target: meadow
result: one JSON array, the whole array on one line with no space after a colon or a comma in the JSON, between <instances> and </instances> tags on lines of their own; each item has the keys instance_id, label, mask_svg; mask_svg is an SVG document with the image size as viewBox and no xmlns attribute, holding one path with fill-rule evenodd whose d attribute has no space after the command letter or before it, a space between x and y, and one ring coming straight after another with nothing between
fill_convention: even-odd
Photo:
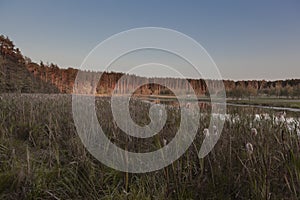
<instances>
[{"instance_id":1,"label":"meadow","mask_svg":"<svg viewBox=\"0 0 300 200\"><path fill-rule=\"evenodd\" d=\"M8 94L2 94L0 101L0 199L300 199L300 135L299 126L300 112L294 112L283 114L273 110L248 107L228 107L223 131L218 142L212 151L204 159L199 159L197 154L204 138L204 130L208 127L210 119L210 105L201 108L200 127L193 143L184 155L167 167L157 171L141 174L136 174L121 172L107 167L97 160L86 150L77 134L72 115L72 95ZM143 152L161 148L164 144L164 139L171 141L179 126L178 107L170 105L167 106L168 119L162 131L157 135L148 139L137 139L127 135L114 124L109 105L109 98L101 97L96 100L98 119L108 137L116 144L122 148L137 152ZM133 99L131 103L132 115L137 124L149 124L148 110L150 106L149 102Z\"/></svg>"}]
</instances>

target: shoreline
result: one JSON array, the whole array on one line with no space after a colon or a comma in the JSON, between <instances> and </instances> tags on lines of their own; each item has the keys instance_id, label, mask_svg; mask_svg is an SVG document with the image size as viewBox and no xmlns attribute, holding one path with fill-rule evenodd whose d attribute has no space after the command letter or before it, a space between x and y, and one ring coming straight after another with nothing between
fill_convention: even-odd
<instances>
[{"instance_id":1,"label":"shoreline","mask_svg":"<svg viewBox=\"0 0 300 200\"><path fill-rule=\"evenodd\" d=\"M285 108L300 109L300 99L296 98L295 99L287 98L265 97L253 97L250 99L238 99L226 98L226 103L229 104L233 105L256 106L271 107L276 108ZM160 95L134 95L133 98L137 98L153 100L166 101L173 101L177 99L176 96ZM23 96L32 95L36 96L43 95L47 96L52 95L57 95L59 96L64 95L68 95L72 96L72 94L63 94L59 93L55 94L37 93L2 93L1 92L0 97L10 96L12 95ZM180 96L178 97L182 100L193 102L195 101L204 102L210 102L210 98L205 96L198 96L197 99L189 97L187 98L184 96ZM111 95L107 95L101 94L100 95L96 95L95 97L104 98L111 97ZM124 96L129 96L127 95L116 95L121 97Z\"/></svg>"}]
</instances>

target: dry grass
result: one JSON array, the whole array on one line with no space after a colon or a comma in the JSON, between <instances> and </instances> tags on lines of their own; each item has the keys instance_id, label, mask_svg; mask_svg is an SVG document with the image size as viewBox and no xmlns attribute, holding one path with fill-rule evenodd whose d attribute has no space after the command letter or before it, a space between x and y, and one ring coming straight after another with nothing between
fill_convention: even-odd
<instances>
[{"instance_id":1,"label":"dry grass","mask_svg":"<svg viewBox=\"0 0 300 200\"><path fill-rule=\"evenodd\" d=\"M211 153L203 159L197 158L197 153L203 140L203 129L209 125L209 115L201 116L199 131L193 144L185 154L171 165L159 171L143 174L128 174L108 168L92 157L83 146L76 132L72 118L71 107L71 96L65 95L4 95L0 101L0 199L300 199L300 166L299 139L295 131L290 131L284 123L276 123L272 120L260 121L253 121L254 117L250 115L258 111L255 110L229 109L231 119L239 115L239 119L234 123L230 120L226 121L225 126L219 141ZM162 143L162 138L172 139L174 133L180 122L177 118L168 120L167 124L159 136L146 140L129 139L124 133L114 126L106 98L99 98L97 102L99 120L110 138L114 134L114 141L117 145L141 152L159 148ZM150 122L146 112L150 105L139 101L133 101L132 105L134 109L133 117L139 124ZM247 153L244 145L248 142L252 143L254 149L252 154ZM258 130L258 136L252 136L250 124ZM176 109L170 107L167 112L171 115L176 116ZM104 112L108 116L105 118L100 117Z\"/></svg>"}]
</instances>

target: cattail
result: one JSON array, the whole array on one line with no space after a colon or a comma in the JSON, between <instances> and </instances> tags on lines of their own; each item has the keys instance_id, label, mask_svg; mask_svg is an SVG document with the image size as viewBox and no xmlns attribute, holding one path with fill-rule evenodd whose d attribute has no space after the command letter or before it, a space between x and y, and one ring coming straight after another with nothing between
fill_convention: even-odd
<instances>
[{"instance_id":1,"label":"cattail","mask_svg":"<svg viewBox=\"0 0 300 200\"><path fill-rule=\"evenodd\" d=\"M252 144L248 142L246 145L246 149L249 154L252 154L253 152L253 145Z\"/></svg>"},{"instance_id":2,"label":"cattail","mask_svg":"<svg viewBox=\"0 0 300 200\"><path fill-rule=\"evenodd\" d=\"M257 134L257 129L255 128L251 128L251 134L254 136L258 135Z\"/></svg>"},{"instance_id":3,"label":"cattail","mask_svg":"<svg viewBox=\"0 0 300 200\"><path fill-rule=\"evenodd\" d=\"M206 137L210 135L209 130L210 129L205 128L203 131L203 133Z\"/></svg>"}]
</instances>

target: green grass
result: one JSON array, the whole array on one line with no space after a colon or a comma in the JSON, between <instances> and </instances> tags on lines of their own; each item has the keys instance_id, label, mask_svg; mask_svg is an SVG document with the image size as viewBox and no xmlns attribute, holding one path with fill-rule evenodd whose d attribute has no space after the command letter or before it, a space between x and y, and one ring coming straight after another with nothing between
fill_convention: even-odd
<instances>
[{"instance_id":1,"label":"green grass","mask_svg":"<svg viewBox=\"0 0 300 200\"><path fill-rule=\"evenodd\" d=\"M201 116L199 131L193 144L183 156L168 167L158 171L142 174L131 174L120 172L105 166L91 156L82 144L76 132L71 111L71 95L25 95L21 96L12 95L4 96L0 102L0 199L300 199L300 168L299 139L295 132L289 132L287 128L283 123L277 124L272 121L253 121L253 114L257 111L249 108L228 108L232 118L239 115L241 119L235 123L226 122L220 139L211 153L203 159L199 159L197 155L204 137L201 131L209 125L210 115ZM172 139L180 121L176 119L167 121L167 126L158 136L144 140L133 139L130 143L127 135L113 126L108 101L104 98L100 98L96 101L98 116L106 115L98 118L108 137L112 137L113 131L116 135L115 143L123 148L128 148L132 151L142 152L157 149L161 146L162 138ZM140 124L149 123L149 118L146 113L149 108L148 104L135 100L132 104L134 119ZM246 153L245 142L252 142L255 151L251 154ZM250 122L258 131L258 135L254 137L250 133ZM169 108L168 113L173 115L176 110Z\"/></svg>"},{"instance_id":2,"label":"green grass","mask_svg":"<svg viewBox=\"0 0 300 200\"><path fill-rule=\"evenodd\" d=\"M226 101L229 103L246 104L255 105L268 106L277 107L296 108L300 108L300 100L298 99L277 98L263 98L257 97L249 100L248 99L240 100L231 100L233 99Z\"/></svg>"}]
</instances>

